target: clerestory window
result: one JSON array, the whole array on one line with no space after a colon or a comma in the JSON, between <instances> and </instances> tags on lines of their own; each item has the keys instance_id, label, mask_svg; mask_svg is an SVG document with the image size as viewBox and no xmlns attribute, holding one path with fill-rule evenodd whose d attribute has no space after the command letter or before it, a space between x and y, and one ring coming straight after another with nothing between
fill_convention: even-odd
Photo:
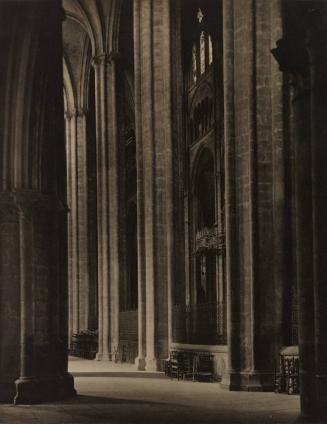
<instances>
[{"instance_id":1,"label":"clerestory window","mask_svg":"<svg viewBox=\"0 0 327 424\"><path fill-rule=\"evenodd\" d=\"M195 21L196 25L196 29L194 33L192 49L191 72L191 84L195 84L198 80L200 76L206 73L210 68L213 62L213 47L211 35L208 28L205 16L199 7L196 17Z\"/></svg>"}]
</instances>

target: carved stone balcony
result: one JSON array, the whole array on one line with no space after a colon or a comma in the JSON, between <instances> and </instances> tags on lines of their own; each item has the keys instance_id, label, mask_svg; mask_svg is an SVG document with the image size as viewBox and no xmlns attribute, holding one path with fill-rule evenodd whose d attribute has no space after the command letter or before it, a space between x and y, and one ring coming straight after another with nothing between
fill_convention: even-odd
<instances>
[{"instance_id":1,"label":"carved stone balcony","mask_svg":"<svg viewBox=\"0 0 327 424\"><path fill-rule=\"evenodd\" d=\"M198 253L202 251L209 251L207 250L215 251L219 254L223 254L225 251L225 239L224 234L220 233L218 234L216 227L206 227L199 230L196 234L196 252Z\"/></svg>"}]
</instances>

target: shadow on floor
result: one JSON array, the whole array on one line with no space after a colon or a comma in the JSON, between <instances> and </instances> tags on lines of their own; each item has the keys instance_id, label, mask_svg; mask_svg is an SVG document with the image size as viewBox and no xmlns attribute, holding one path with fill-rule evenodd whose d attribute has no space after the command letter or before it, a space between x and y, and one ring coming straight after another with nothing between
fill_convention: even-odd
<instances>
[{"instance_id":1,"label":"shadow on floor","mask_svg":"<svg viewBox=\"0 0 327 424\"><path fill-rule=\"evenodd\" d=\"M156 402L144 400L127 399L119 398L114 398L97 396L81 395L77 395L75 397L65 400L58 402L52 402L57 403L63 405L89 404L108 404L106 405L113 404L136 404L143 405L141 404L162 405L167 405L166 403Z\"/></svg>"},{"instance_id":2,"label":"shadow on floor","mask_svg":"<svg viewBox=\"0 0 327 424\"><path fill-rule=\"evenodd\" d=\"M153 373L149 372L144 372L144 373L136 371L80 371L70 371L70 374L74 377L113 377L136 378L149 378L162 379L167 378L164 373L154 372Z\"/></svg>"}]
</instances>

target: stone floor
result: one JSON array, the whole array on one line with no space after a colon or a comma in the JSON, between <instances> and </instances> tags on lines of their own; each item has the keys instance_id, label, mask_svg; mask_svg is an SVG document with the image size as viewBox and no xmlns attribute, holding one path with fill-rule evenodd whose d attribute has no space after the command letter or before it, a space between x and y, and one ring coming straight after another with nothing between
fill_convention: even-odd
<instances>
[{"instance_id":1,"label":"stone floor","mask_svg":"<svg viewBox=\"0 0 327 424\"><path fill-rule=\"evenodd\" d=\"M218 383L207 383L170 380L161 374L136 372L134 367L127 364L122 365L100 362L79 360L70 362L70 370L75 376L75 384L78 394L76 398L64 401L32 406L0 405L0 423L29 424L33 423L44 424L82 424L86 423L125 424L139 423L146 424L150 423L161 424L206 424L212 423L219 424L240 423L273 424L296 423L299 412L299 397L270 393L253 393L231 392L221 390Z\"/></svg>"}]
</instances>

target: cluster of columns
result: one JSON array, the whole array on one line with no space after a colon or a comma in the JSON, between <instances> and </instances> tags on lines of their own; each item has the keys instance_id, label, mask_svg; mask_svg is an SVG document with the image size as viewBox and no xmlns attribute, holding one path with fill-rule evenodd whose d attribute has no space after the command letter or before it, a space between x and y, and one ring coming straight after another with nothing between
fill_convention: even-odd
<instances>
[{"instance_id":1,"label":"cluster of columns","mask_svg":"<svg viewBox=\"0 0 327 424\"><path fill-rule=\"evenodd\" d=\"M140 369L157 369L161 367L160 359L167 357L171 338L172 289L174 276L173 201L173 156L171 120L171 64L170 39L171 31L169 2L165 1L135 0L134 5L134 43L136 150L137 172L138 276L138 308L139 324L138 335L139 341L137 362Z\"/></svg>"},{"instance_id":2,"label":"cluster of columns","mask_svg":"<svg viewBox=\"0 0 327 424\"><path fill-rule=\"evenodd\" d=\"M71 338L71 334L76 333L80 330L89 328L90 313L89 309L90 303L89 299L90 293L89 277L88 220L88 212L87 207L88 203L87 160L87 133L86 112L82 109L74 110L66 110L65 117L67 164L67 197L69 200L70 211L68 219L68 238L69 260L68 268L69 272L68 277L70 282L69 327L69 339Z\"/></svg>"},{"instance_id":3,"label":"cluster of columns","mask_svg":"<svg viewBox=\"0 0 327 424\"><path fill-rule=\"evenodd\" d=\"M294 149L295 219L295 233L296 275L299 300L299 337L301 408L302 414L326 416L326 348L326 279L327 275L325 249L327 240L325 223L327 175L326 170L326 127L327 87L325 78L327 65L326 42L326 7L324 2L293 3L287 8L278 0L270 2L269 7L260 2L242 1L242 5L237 0L223 2L224 48L224 92L226 203L226 220L228 336L229 368L221 384L232 389L260 390L271 389L273 365L270 359L278 357L278 350L283 344L283 293L288 283L287 263L292 259L285 236L287 230L286 205L290 207L292 199L286 197L286 169L289 149ZM273 45L281 37L273 53L287 77L292 79L292 94L290 116L281 91L286 87L283 75L267 57L269 45ZM285 146L288 135L285 127L290 118L290 146Z\"/></svg>"},{"instance_id":4,"label":"cluster of columns","mask_svg":"<svg viewBox=\"0 0 327 424\"><path fill-rule=\"evenodd\" d=\"M58 0L43 3L1 4L1 26L9 48L3 59L4 72L0 72L0 102L4 109L1 152L2 170L0 201L0 278L0 327L1 331L0 396L2 400L14 399L19 403L60 398L74 394L73 382L67 371L67 267L66 228L67 220L65 168L62 90L61 6ZM232 389L263 390L270 388L272 377L271 359L276 356L276 346L280 346L281 315L279 298L285 282L281 229L285 227L283 208L285 203L283 156L282 77L267 58L272 37L282 35L281 1L273 0L267 8L263 3L250 0L223 0L224 100L227 288L229 365L222 384ZM139 348L137 363L140 369L158 369L161 358L167 357L171 335L172 292L174 273L174 187L171 103L171 29L169 1L134 0L134 40L137 179L138 268L139 300L138 308ZM296 45L283 41L275 53L283 69L293 76L295 91L292 104L295 154L296 249L300 316L301 398L303 414L326 416L327 332L326 305L327 297L325 247L327 240L325 217L327 212L326 123L327 104L326 15L323 2L314 2L307 12L305 36ZM96 107L99 342L98 360L109 360L119 343L119 286L120 282L119 207L119 170L116 77L116 55L103 53L94 57ZM73 149L83 149L76 134L85 134L85 116L81 113L68 117L67 133L71 141L69 155L79 156ZM78 202L84 203L85 163L73 171L82 175L81 187L69 186L70 194L81 193L75 209L79 213L74 222L87 225L85 211ZM75 262L83 274L86 235L77 239ZM84 314L72 317L74 325L86 319ZM79 297L87 296L87 283L78 286L86 291ZM297 54L308 66L296 63ZM269 86L264 78L272 74ZM20 60L12 60L21 51Z\"/></svg>"},{"instance_id":5,"label":"cluster of columns","mask_svg":"<svg viewBox=\"0 0 327 424\"><path fill-rule=\"evenodd\" d=\"M116 102L115 79L116 58L114 54L101 53L94 56L91 62L94 72L84 76L88 81L89 93L83 93L84 99L88 98L88 104L83 108L71 109L70 103L81 105L82 101L79 92L73 102L67 101L66 120L67 184L70 211L68 224L69 260L69 341L70 343L72 334L87 330L98 328L98 360L110 360L119 343L119 285L120 281L119 238L119 215L120 211L118 177L119 168L118 151L118 136ZM88 182L90 178L88 165L94 159L96 163L90 165L96 169L96 206L97 216L96 228L90 225L89 215L90 199ZM90 266L91 258L97 260L97 288L93 287L95 283ZM93 230L97 231L97 250L93 250L89 239ZM95 85L95 111L93 111L90 96L90 83ZM95 143L96 158L89 157L89 143ZM93 295L97 293L96 308L92 305ZM95 122L95 129L90 126L93 118ZM90 130L95 130L95 134L90 134ZM96 117L89 116L94 112ZM91 81L92 76L96 81Z\"/></svg>"},{"instance_id":6,"label":"cluster of columns","mask_svg":"<svg viewBox=\"0 0 327 424\"><path fill-rule=\"evenodd\" d=\"M92 58L95 71L96 130L97 146L97 224L98 246L98 347L97 360L109 360L119 344L119 287L120 277L119 244L119 194L118 175L119 171L118 150L118 140L116 94L114 87L116 87L116 58L114 52L109 55L103 53Z\"/></svg>"},{"instance_id":7,"label":"cluster of columns","mask_svg":"<svg viewBox=\"0 0 327 424\"><path fill-rule=\"evenodd\" d=\"M161 359L167 357L171 335L171 282L173 278L173 171L171 121L170 35L171 31L169 3L161 1L134 1L134 38L136 141L137 173L138 295L138 351L137 366L141 369L155 369L161 366ZM121 232L121 220L120 213L124 213L120 183L122 165L118 119L117 66L121 56L115 51L98 51L96 47L91 63L94 69L95 85L96 159L97 185L98 339L97 360L110 360L119 347L119 318L120 312L119 292L123 284L124 274L121 268L124 262L122 244L119 236ZM71 208L69 220L70 280L70 333L88 329L90 280L87 258L94 253L88 250L87 193L86 146L87 142L86 117L84 112L72 110L66 114L66 137L68 158L68 196Z\"/></svg>"},{"instance_id":8,"label":"cluster of columns","mask_svg":"<svg viewBox=\"0 0 327 424\"><path fill-rule=\"evenodd\" d=\"M282 39L277 42L277 48L272 51L280 65L281 70L285 72L292 81L292 130L295 154L295 182L297 271L299 304L299 340L300 362L301 407L303 415L327 417L327 392L326 388L327 372L327 314L326 310L327 292L326 281L327 277L326 254L327 232L325 221L327 210L327 170L326 166L327 154L326 144L327 130L326 120L327 108L327 85L325 76L327 69L327 12L325 2L316 1L305 4L298 4L292 9L287 10L288 30ZM301 23L300 30L297 22Z\"/></svg>"},{"instance_id":9,"label":"cluster of columns","mask_svg":"<svg viewBox=\"0 0 327 424\"><path fill-rule=\"evenodd\" d=\"M67 218L65 168L65 155L62 88L62 11L60 1L47 1L43 2L1 2L0 9L1 43L8 47L1 60L0 85L0 100L2 113L0 134L1 148L0 237L1 252L0 257L0 330L1 334L0 353L0 400L18 403L30 403L67 397L75 393L72 377L67 372L67 254L66 230Z\"/></svg>"},{"instance_id":10,"label":"cluster of columns","mask_svg":"<svg viewBox=\"0 0 327 424\"><path fill-rule=\"evenodd\" d=\"M173 275L173 169L171 132L170 77L170 15L168 1L135 1L134 5L135 79L135 94L137 177L138 287L138 351L137 366L141 369L156 369L161 367L161 359L167 357L169 343L171 339L171 283ZM119 345L119 290L123 278L121 269L122 251L119 236L120 227L121 197L119 184L120 168L120 157L116 81L116 69L120 54L113 52L94 55L92 62L95 75L97 199L98 313L98 347L97 360L111 360ZM78 146L76 130L84 131L83 118L69 116L67 140L72 145ZM82 214L80 218L72 216L72 220L78 228L71 231L86 231ZM70 197L74 202L74 189L83 203L82 185L77 187L71 186ZM77 295L83 298L88 292L78 294L78 289L72 288L72 302L78 302ZM76 313L72 318L72 331L79 326L74 323L85 318ZM78 252L79 245L85 241L82 237L80 243L70 246L72 252ZM74 210L79 211L79 202L75 201ZM77 264L85 259L76 257Z\"/></svg>"},{"instance_id":11,"label":"cluster of columns","mask_svg":"<svg viewBox=\"0 0 327 424\"><path fill-rule=\"evenodd\" d=\"M275 64L271 65L270 53L271 37L282 32L282 10L280 0L275 0L269 3L237 0L223 2L223 55L224 77L224 114L226 230L227 324L228 346L228 370L223 377L222 385L232 390L272 390L274 366L274 361L281 346L281 312L283 305L284 264L282 260L284 246L281 236L285 220L283 208L285 184L282 171L285 154L283 146L283 118L282 79Z\"/></svg>"}]
</instances>

